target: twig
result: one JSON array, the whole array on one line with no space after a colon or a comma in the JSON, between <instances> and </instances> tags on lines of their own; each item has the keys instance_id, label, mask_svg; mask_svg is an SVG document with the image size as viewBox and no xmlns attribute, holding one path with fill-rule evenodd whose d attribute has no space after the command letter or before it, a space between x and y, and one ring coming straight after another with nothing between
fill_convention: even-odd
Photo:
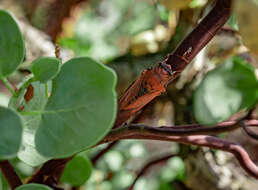
<instances>
[{"instance_id":1,"label":"twig","mask_svg":"<svg viewBox=\"0 0 258 190\"><path fill-rule=\"evenodd\" d=\"M98 161L102 156L116 145L119 141L115 141L111 143L105 148L96 154L91 160L92 164L95 166Z\"/></svg>"},{"instance_id":2,"label":"twig","mask_svg":"<svg viewBox=\"0 0 258 190\"><path fill-rule=\"evenodd\" d=\"M233 142L228 141L211 136L206 135L184 136L173 136L169 134L163 133L158 133L154 130L149 130L149 128L146 132L145 130L140 128L137 130L133 129L132 133L129 129L125 134L122 130L122 132L118 133L117 132L115 136L113 136L112 132L101 142L103 143L108 142L112 142L113 140L112 139L118 140L125 139L142 139L140 140L146 139L150 140L169 141L192 145L209 147L215 149L217 149L232 153L237 159L242 167L248 173L252 176L258 179L258 168L253 162L250 158L246 151L239 145ZM121 130L123 129L118 129Z\"/></svg>"},{"instance_id":3,"label":"twig","mask_svg":"<svg viewBox=\"0 0 258 190\"><path fill-rule=\"evenodd\" d=\"M144 176L147 171L152 167L163 162L167 162L167 160L168 160L174 156L176 155L174 154L168 154L170 155L163 156L159 158L154 159L146 164L138 173L135 179L128 189L129 190L133 190L134 187L137 181L140 177Z\"/></svg>"},{"instance_id":4,"label":"twig","mask_svg":"<svg viewBox=\"0 0 258 190\"><path fill-rule=\"evenodd\" d=\"M258 134L254 133L256 132L251 131L247 128L246 123L244 121L240 121L240 125L241 125L243 129L249 137L254 138L252 139L258 140Z\"/></svg>"},{"instance_id":5,"label":"twig","mask_svg":"<svg viewBox=\"0 0 258 190\"><path fill-rule=\"evenodd\" d=\"M206 135L213 135L231 131L241 127L238 123L237 121L227 121L217 124L218 125L212 127L208 127L202 126L198 124L189 125L185 125L169 127L154 127L138 124L133 124L125 126L115 129L111 130L111 131L99 144L116 141L118 140L132 138L140 136L142 136L144 140L145 136L149 137L150 140L153 135L153 139L157 138L154 136L171 136L169 137L176 136L174 137L181 136ZM258 120L247 120L249 121L245 121L245 124L249 126L258 126Z\"/></svg>"},{"instance_id":6,"label":"twig","mask_svg":"<svg viewBox=\"0 0 258 190\"><path fill-rule=\"evenodd\" d=\"M231 0L217 0L215 6L211 11L196 27L181 43L175 50L173 53L169 54L163 62L157 66L143 71L140 77L136 81L132 83L122 96L120 97L118 105L118 113L114 128L118 127L146 105L156 97L165 92L167 84L174 80L184 69L193 59L200 51L213 37L223 26L226 22L230 16Z\"/></svg>"},{"instance_id":7,"label":"twig","mask_svg":"<svg viewBox=\"0 0 258 190\"><path fill-rule=\"evenodd\" d=\"M21 185L22 185L22 183L19 177L13 167L9 161L5 160L6 161L0 161L0 168L7 181L11 188L13 190L17 187Z\"/></svg>"}]
</instances>

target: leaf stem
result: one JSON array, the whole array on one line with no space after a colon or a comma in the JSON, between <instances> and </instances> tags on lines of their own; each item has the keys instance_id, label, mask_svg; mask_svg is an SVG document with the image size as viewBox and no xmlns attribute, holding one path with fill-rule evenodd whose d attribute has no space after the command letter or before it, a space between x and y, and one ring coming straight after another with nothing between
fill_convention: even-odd
<instances>
[{"instance_id":1,"label":"leaf stem","mask_svg":"<svg viewBox=\"0 0 258 190\"><path fill-rule=\"evenodd\" d=\"M17 95L9 81L8 81L6 77L1 77L1 79L3 83L9 91L13 96L17 96Z\"/></svg>"}]
</instances>

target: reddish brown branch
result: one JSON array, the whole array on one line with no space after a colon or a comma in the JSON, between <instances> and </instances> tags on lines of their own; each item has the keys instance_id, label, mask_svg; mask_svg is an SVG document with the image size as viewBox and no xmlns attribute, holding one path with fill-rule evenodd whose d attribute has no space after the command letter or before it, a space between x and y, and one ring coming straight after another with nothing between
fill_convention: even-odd
<instances>
[{"instance_id":1,"label":"reddish brown branch","mask_svg":"<svg viewBox=\"0 0 258 190\"><path fill-rule=\"evenodd\" d=\"M189 125L185 125L169 127L154 127L138 124L133 124L125 126L115 129L111 130L111 131L99 144L116 141L122 139L127 139L138 135L143 137L151 135L155 139L155 135L162 136L181 136L204 135L212 135L219 134L232 131L236 129L241 127L241 125L236 121L227 121L217 124L218 125L212 127L208 127L202 126L198 124ZM258 120L247 120L249 121L244 121L245 125L250 126L258 126Z\"/></svg>"},{"instance_id":2,"label":"reddish brown branch","mask_svg":"<svg viewBox=\"0 0 258 190\"><path fill-rule=\"evenodd\" d=\"M112 130L110 134L106 136L102 143L108 142L112 142L113 140L130 139L144 139L164 141L169 141L198 146L203 146L221 150L232 153L236 157L240 164L246 171L248 173L254 177L258 179L258 167L254 164L245 150L238 144L221 139L214 137L206 135L197 135L195 132L195 136L185 136L182 132L182 136L178 136L173 133L170 133L171 128L166 130L168 132L161 131L157 131L157 128L153 128L149 127L145 130L145 126L138 126L137 130L135 125L132 129L128 128L121 128ZM257 125L257 121L252 120L249 124L252 123ZM183 128L186 131L188 131L184 125ZM194 127L191 129L196 129L199 127ZM229 127L230 130L233 129Z\"/></svg>"},{"instance_id":3,"label":"reddish brown branch","mask_svg":"<svg viewBox=\"0 0 258 190\"><path fill-rule=\"evenodd\" d=\"M13 190L17 187L21 185L22 185L22 183L19 177L13 167L9 161L5 160L6 161L0 161L0 168L7 181L11 188Z\"/></svg>"},{"instance_id":4,"label":"reddish brown branch","mask_svg":"<svg viewBox=\"0 0 258 190\"><path fill-rule=\"evenodd\" d=\"M171 158L176 155L172 154L168 154L170 155L163 156L157 159L157 158L152 160L152 161L149 162L145 165L144 166L138 173L135 179L131 185L128 189L129 190L133 190L134 187L139 178L145 175L148 170L152 167L156 165L161 163L166 162Z\"/></svg>"},{"instance_id":5,"label":"reddish brown branch","mask_svg":"<svg viewBox=\"0 0 258 190\"><path fill-rule=\"evenodd\" d=\"M125 92L119 99L118 113L114 128L118 127L132 116L141 109L153 99L166 91L166 85L178 76L184 69L193 59L197 54L213 37L223 26L226 22L230 16L231 0L217 0L215 6L211 11L196 27L181 43L172 54L169 54L168 56L162 63L155 67L144 71L141 75Z\"/></svg>"}]
</instances>

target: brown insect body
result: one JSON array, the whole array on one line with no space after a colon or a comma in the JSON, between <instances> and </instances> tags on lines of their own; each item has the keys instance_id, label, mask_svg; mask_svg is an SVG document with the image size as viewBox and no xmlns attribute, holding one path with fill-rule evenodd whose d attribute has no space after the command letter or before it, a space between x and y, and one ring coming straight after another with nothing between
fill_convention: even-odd
<instances>
[{"instance_id":1,"label":"brown insect body","mask_svg":"<svg viewBox=\"0 0 258 190\"><path fill-rule=\"evenodd\" d=\"M118 111L118 115L119 114L117 118L121 118L120 119L116 121L115 127L117 127L123 123L125 121L132 115L138 111L147 104L153 99L161 94L166 91L166 86L168 82L171 78L171 74L172 72L173 71L168 71L169 68L171 70L171 66L164 63L162 63L163 65L156 66L155 68L144 70L141 75L137 80L133 82L125 92L122 97L120 97L118 105L119 105Z\"/></svg>"}]
</instances>

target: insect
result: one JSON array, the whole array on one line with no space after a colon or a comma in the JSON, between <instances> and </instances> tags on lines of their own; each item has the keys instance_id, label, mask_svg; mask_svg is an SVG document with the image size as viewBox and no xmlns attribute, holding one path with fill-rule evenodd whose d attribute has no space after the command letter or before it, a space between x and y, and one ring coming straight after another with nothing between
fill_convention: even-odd
<instances>
[{"instance_id":1,"label":"insect","mask_svg":"<svg viewBox=\"0 0 258 190\"><path fill-rule=\"evenodd\" d=\"M115 127L120 126L124 122L131 116L138 111L147 104L153 99L161 94L166 91L166 87L169 81L174 73L171 69L171 66L165 63L160 63L159 65L153 68L148 69L144 70L139 78L131 84L125 92L120 98L118 104L118 118L116 122Z\"/></svg>"}]
</instances>

